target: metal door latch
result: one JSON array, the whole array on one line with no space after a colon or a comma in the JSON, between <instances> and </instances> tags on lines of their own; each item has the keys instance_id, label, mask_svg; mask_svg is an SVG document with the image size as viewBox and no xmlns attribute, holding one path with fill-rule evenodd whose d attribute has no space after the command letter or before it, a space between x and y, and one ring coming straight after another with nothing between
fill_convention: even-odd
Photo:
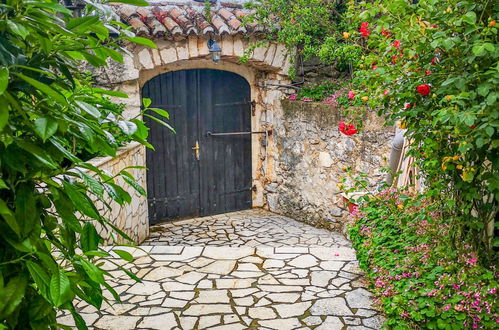
<instances>
[{"instance_id":1,"label":"metal door latch","mask_svg":"<svg viewBox=\"0 0 499 330\"><path fill-rule=\"evenodd\" d=\"M190 149L195 150L196 158L198 161L200 158L200 153L199 151L200 149L198 141L197 140L195 146Z\"/></svg>"}]
</instances>

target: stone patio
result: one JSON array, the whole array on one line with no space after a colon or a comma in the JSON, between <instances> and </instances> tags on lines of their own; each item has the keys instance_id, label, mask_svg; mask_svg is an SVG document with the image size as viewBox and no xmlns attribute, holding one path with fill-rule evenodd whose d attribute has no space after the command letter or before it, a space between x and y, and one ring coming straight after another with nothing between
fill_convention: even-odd
<instances>
[{"instance_id":1,"label":"stone patio","mask_svg":"<svg viewBox=\"0 0 499 330\"><path fill-rule=\"evenodd\" d=\"M370 294L364 287L362 273L357 266L354 251L346 239L339 234L308 226L288 218L259 210L250 210L240 212L161 224L151 228L151 237L141 246L142 250L129 250L136 258L132 264L119 259L112 260L137 274L143 281L137 284L108 260L105 266L115 278L111 283L122 299L122 304L115 303L107 304L99 311L81 301L77 306L88 325L97 329L320 329L328 330L341 329L379 329L383 320L371 304ZM71 316L63 315L59 320L62 324L73 325Z\"/></svg>"}]
</instances>

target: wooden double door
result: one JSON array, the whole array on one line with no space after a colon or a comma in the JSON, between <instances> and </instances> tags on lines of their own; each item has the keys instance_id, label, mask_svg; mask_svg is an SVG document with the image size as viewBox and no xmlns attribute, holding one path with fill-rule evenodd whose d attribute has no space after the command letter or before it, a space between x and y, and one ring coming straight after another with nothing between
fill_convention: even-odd
<instances>
[{"instance_id":1,"label":"wooden double door","mask_svg":"<svg viewBox=\"0 0 499 330\"><path fill-rule=\"evenodd\" d=\"M163 109L170 113L169 123L176 129L174 133L152 120L145 118L149 128L149 142L154 146L155 150L148 149L146 155L147 169L147 186L150 224L178 218L210 215L251 208L252 202L251 186L252 182L251 151L251 135L246 133L251 131L251 96L249 84L242 76L226 71L207 69L195 69L170 72L159 75L147 82L142 89L142 97L152 99L151 107Z\"/></svg>"}]
</instances>

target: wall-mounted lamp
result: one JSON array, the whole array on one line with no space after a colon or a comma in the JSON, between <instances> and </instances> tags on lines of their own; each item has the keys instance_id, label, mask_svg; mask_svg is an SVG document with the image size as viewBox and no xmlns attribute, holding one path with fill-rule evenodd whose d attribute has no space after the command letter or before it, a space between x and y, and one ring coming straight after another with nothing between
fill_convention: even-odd
<instances>
[{"instance_id":1,"label":"wall-mounted lamp","mask_svg":"<svg viewBox=\"0 0 499 330\"><path fill-rule=\"evenodd\" d=\"M221 47L217 44L215 40L210 38L208 41L207 45L212 58L213 62L218 63L221 59L221 51L222 51Z\"/></svg>"}]
</instances>

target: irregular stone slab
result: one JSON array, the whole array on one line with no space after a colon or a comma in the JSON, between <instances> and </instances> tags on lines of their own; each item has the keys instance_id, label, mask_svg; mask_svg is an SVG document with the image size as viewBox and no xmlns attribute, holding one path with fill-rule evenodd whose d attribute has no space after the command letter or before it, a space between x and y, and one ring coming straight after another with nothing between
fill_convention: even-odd
<instances>
[{"instance_id":1,"label":"irregular stone slab","mask_svg":"<svg viewBox=\"0 0 499 330\"><path fill-rule=\"evenodd\" d=\"M220 290L206 291L204 290L199 292L199 296L195 299L195 302L202 304L215 303L229 303L228 291L226 290Z\"/></svg>"},{"instance_id":2,"label":"irregular stone slab","mask_svg":"<svg viewBox=\"0 0 499 330\"><path fill-rule=\"evenodd\" d=\"M302 320L308 325L311 326L318 325L322 323L322 319L318 316L310 316Z\"/></svg>"},{"instance_id":3,"label":"irregular stone slab","mask_svg":"<svg viewBox=\"0 0 499 330\"><path fill-rule=\"evenodd\" d=\"M182 254L182 252L184 248L183 246L155 246L151 248L150 254L169 254L178 255Z\"/></svg>"},{"instance_id":4,"label":"irregular stone slab","mask_svg":"<svg viewBox=\"0 0 499 330\"><path fill-rule=\"evenodd\" d=\"M278 285L281 283L275 279L271 274L266 274L268 275L263 276L258 279L258 284L277 285Z\"/></svg>"},{"instance_id":5,"label":"irregular stone slab","mask_svg":"<svg viewBox=\"0 0 499 330\"><path fill-rule=\"evenodd\" d=\"M224 247L206 247L203 253L203 256L209 258L217 260L224 260L228 259L233 260L241 259L252 255L255 253L255 249L251 247L232 247L228 249Z\"/></svg>"},{"instance_id":6,"label":"irregular stone slab","mask_svg":"<svg viewBox=\"0 0 499 330\"><path fill-rule=\"evenodd\" d=\"M173 291L193 291L195 287L194 285L185 284L176 282L163 282L162 285L163 290L168 292Z\"/></svg>"},{"instance_id":7,"label":"irregular stone slab","mask_svg":"<svg viewBox=\"0 0 499 330\"><path fill-rule=\"evenodd\" d=\"M300 298L300 294L298 293L271 293L273 294L268 294L266 297L272 301L274 302L291 303L295 302Z\"/></svg>"},{"instance_id":8,"label":"irregular stone slab","mask_svg":"<svg viewBox=\"0 0 499 330\"><path fill-rule=\"evenodd\" d=\"M190 300L194 298L195 294L195 292L182 291L178 292L172 291L173 292L169 292L169 297L184 300Z\"/></svg>"},{"instance_id":9,"label":"irregular stone slab","mask_svg":"<svg viewBox=\"0 0 499 330\"><path fill-rule=\"evenodd\" d=\"M311 272L311 284L315 286L322 287L327 287L331 279L337 276L337 272L325 271L315 271Z\"/></svg>"},{"instance_id":10,"label":"irregular stone slab","mask_svg":"<svg viewBox=\"0 0 499 330\"><path fill-rule=\"evenodd\" d=\"M345 293L345 297L350 308L367 308L367 309L371 308L371 293L368 291L362 288L358 288L358 289Z\"/></svg>"},{"instance_id":11,"label":"irregular stone slab","mask_svg":"<svg viewBox=\"0 0 499 330\"><path fill-rule=\"evenodd\" d=\"M316 301L310 309L311 315L329 315L344 316L348 316L353 315L352 311L348 308L346 304L344 299L339 297L334 298L330 298L320 299Z\"/></svg>"},{"instance_id":12,"label":"irregular stone slab","mask_svg":"<svg viewBox=\"0 0 499 330\"><path fill-rule=\"evenodd\" d=\"M283 318L287 318L299 316L303 315L308 308L312 305L312 302L300 302L302 303L288 304L281 304L275 305L273 306L279 315L279 316Z\"/></svg>"},{"instance_id":13,"label":"irregular stone slab","mask_svg":"<svg viewBox=\"0 0 499 330\"><path fill-rule=\"evenodd\" d=\"M277 317L277 316L274 311L270 308L264 307L258 307L254 308L249 308L248 314L250 318L262 320L269 319L273 319Z\"/></svg>"},{"instance_id":14,"label":"irregular stone slab","mask_svg":"<svg viewBox=\"0 0 499 330\"><path fill-rule=\"evenodd\" d=\"M272 259L267 259L263 264L263 268L267 269L268 268L280 268L284 267L285 264L284 261L280 260Z\"/></svg>"},{"instance_id":15,"label":"irregular stone slab","mask_svg":"<svg viewBox=\"0 0 499 330\"><path fill-rule=\"evenodd\" d=\"M254 299L251 297L246 297L242 298L234 298L234 301L237 306L252 306L254 303Z\"/></svg>"},{"instance_id":16,"label":"irregular stone slab","mask_svg":"<svg viewBox=\"0 0 499 330\"><path fill-rule=\"evenodd\" d=\"M115 316L105 315L96 322L94 326L101 329L112 330L122 330L137 329L137 323L140 319L140 317L132 316Z\"/></svg>"},{"instance_id":17,"label":"irregular stone slab","mask_svg":"<svg viewBox=\"0 0 499 330\"><path fill-rule=\"evenodd\" d=\"M233 289L248 288L252 286L252 284L256 282L256 279L217 279L215 280L217 288L222 289Z\"/></svg>"},{"instance_id":18,"label":"irregular stone slab","mask_svg":"<svg viewBox=\"0 0 499 330\"><path fill-rule=\"evenodd\" d=\"M269 320L265 320L259 321L259 324L265 327L273 329L295 329L301 326L301 325L300 321L296 318L291 318L289 319L283 319Z\"/></svg>"},{"instance_id":19,"label":"irregular stone slab","mask_svg":"<svg viewBox=\"0 0 499 330\"><path fill-rule=\"evenodd\" d=\"M184 316L179 318L180 322L180 325L181 329L194 329L194 327L198 319L197 317L186 317Z\"/></svg>"},{"instance_id":20,"label":"irregular stone slab","mask_svg":"<svg viewBox=\"0 0 499 330\"><path fill-rule=\"evenodd\" d=\"M363 319L362 322L364 326L376 329L382 328L381 327L385 321L383 317L379 316L374 316L374 317Z\"/></svg>"},{"instance_id":21,"label":"irregular stone slab","mask_svg":"<svg viewBox=\"0 0 499 330\"><path fill-rule=\"evenodd\" d=\"M177 326L177 323L175 317L173 313L169 313L167 314L155 316L148 316L144 317L142 321L140 322L138 326L139 328L160 329L171 329Z\"/></svg>"},{"instance_id":22,"label":"irregular stone slab","mask_svg":"<svg viewBox=\"0 0 499 330\"><path fill-rule=\"evenodd\" d=\"M157 281L166 280L169 278L178 276L183 275L184 271L172 268L166 267L158 267L149 272L144 278L144 280L153 281Z\"/></svg>"},{"instance_id":23,"label":"irregular stone slab","mask_svg":"<svg viewBox=\"0 0 499 330\"><path fill-rule=\"evenodd\" d=\"M207 275L205 274L203 274L196 271L192 271L192 272L187 273L180 276L174 279L177 281L188 284L195 284L197 283Z\"/></svg>"},{"instance_id":24,"label":"irregular stone slab","mask_svg":"<svg viewBox=\"0 0 499 330\"><path fill-rule=\"evenodd\" d=\"M233 271L234 267L235 269L236 261L234 260L218 260L200 269L197 271L205 273L222 275L226 275Z\"/></svg>"},{"instance_id":25,"label":"irregular stone slab","mask_svg":"<svg viewBox=\"0 0 499 330\"><path fill-rule=\"evenodd\" d=\"M319 327L318 327L314 329L325 330L339 330L343 329L344 326L340 319L337 317L332 316L328 316L325 320Z\"/></svg>"},{"instance_id":26,"label":"irregular stone slab","mask_svg":"<svg viewBox=\"0 0 499 330\"><path fill-rule=\"evenodd\" d=\"M314 256L310 255L302 255L297 257L288 263L290 266L300 268L309 268L317 265L318 261Z\"/></svg>"},{"instance_id":27,"label":"irregular stone slab","mask_svg":"<svg viewBox=\"0 0 499 330\"><path fill-rule=\"evenodd\" d=\"M230 305L224 304L193 304L195 305L191 305L188 309L183 312L183 315L192 316L197 316L213 314L230 314L233 312Z\"/></svg>"},{"instance_id":28,"label":"irregular stone slab","mask_svg":"<svg viewBox=\"0 0 499 330\"><path fill-rule=\"evenodd\" d=\"M183 300L168 298L166 298L161 305L161 306L165 307L174 308L183 308L188 302L189 301Z\"/></svg>"},{"instance_id":29,"label":"irregular stone slab","mask_svg":"<svg viewBox=\"0 0 499 330\"><path fill-rule=\"evenodd\" d=\"M326 270L333 271L337 271L344 267L345 263L346 262L329 260L327 261L321 261L319 266L323 269Z\"/></svg>"},{"instance_id":30,"label":"irregular stone slab","mask_svg":"<svg viewBox=\"0 0 499 330\"><path fill-rule=\"evenodd\" d=\"M240 330L247 329L247 327L241 324L237 323L232 323L234 324L223 325L210 328L210 330Z\"/></svg>"},{"instance_id":31,"label":"irregular stone slab","mask_svg":"<svg viewBox=\"0 0 499 330\"><path fill-rule=\"evenodd\" d=\"M212 326L217 325L221 323L221 316L219 315L212 315L208 316L201 316L199 320L199 325L197 326L201 329L205 329Z\"/></svg>"},{"instance_id":32,"label":"irregular stone slab","mask_svg":"<svg viewBox=\"0 0 499 330\"><path fill-rule=\"evenodd\" d=\"M250 295L258 291L259 290L255 288L252 288L248 289L244 289L234 290L230 290L232 297L245 297Z\"/></svg>"},{"instance_id":33,"label":"irregular stone slab","mask_svg":"<svg viewBox=\"0 0 499 330\"><path fill-rule=\"evenodd\" d=\"M285 279L279 279L280 282L285 285L294 285L305 286L310 285L310 280L305 278L297 279L289 279L283 278Z\"/></svg>"},{"instance_id":34,"label":"irregular stone slab","mask_svg":"<svg viewBox=\"0 0 499 330\"><path fill-rule=\"evenodd\" d=\"M155 282L149 281L144 281L141 283L137 283L132 286L126 291L128 294L139 295L148 295L146 296L152 295L156 293L161 290L160 284Z\"/></svg>"},{"instance_id":35,"label":"irregular stone slab","mask_svg":"<svg viewBox=\"0 0 499 330\"><path fill-rule=\"evenodd\" d=\"M255 264L251 263L240 263L239 265L238 263L237 271L254 272L261 272L260 269Z\"/></svg>"}]
</instances>

